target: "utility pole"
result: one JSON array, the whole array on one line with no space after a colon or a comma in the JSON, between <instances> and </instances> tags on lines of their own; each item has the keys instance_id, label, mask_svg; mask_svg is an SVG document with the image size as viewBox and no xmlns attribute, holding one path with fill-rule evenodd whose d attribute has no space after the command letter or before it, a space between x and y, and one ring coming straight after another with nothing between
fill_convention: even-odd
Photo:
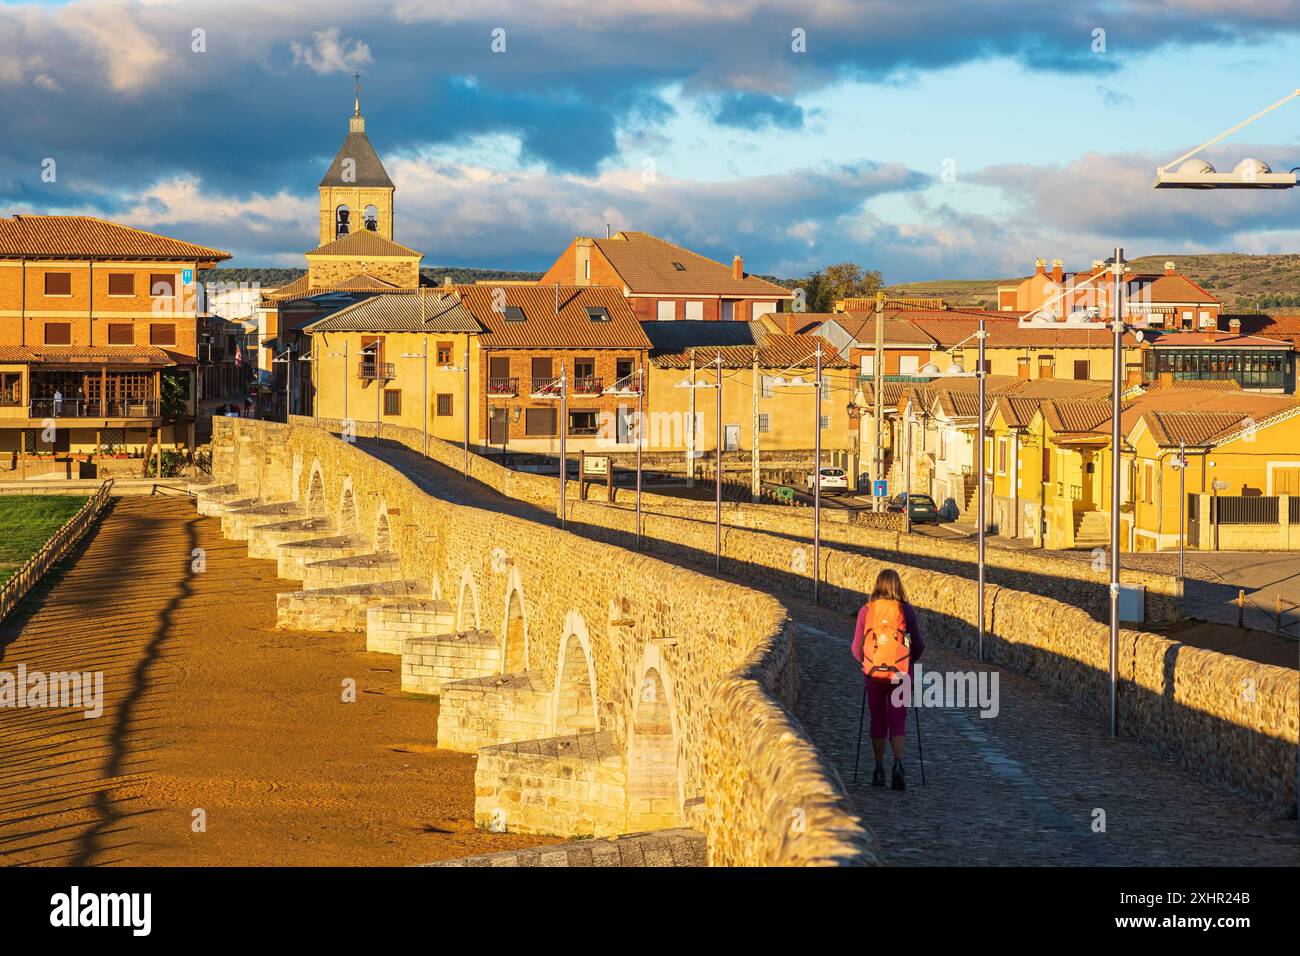
<instances>
[{"instance_id":1,"label":"utility pole","mask_svg":"<svg viewBox=\"0 0 1300 956\"><path fill-rule=\"evenodd\" d=\"M1123 272L1123 250L1117 246L1114 253L1113 273L1114 277L1113 302L1114 320L1112 326L1113 369L1111 434L1112 468L1111 480L1110 587L1109 694L1108 704L1110 737L1117 737L1117 667L1119 628L1120 570L1120 526L1121 442L1122 336L1124 330L1122 296Z\"/></svg>"},{"instance_id":2,"label":"utility pole","mask_svg":"<svg viewBox=\"0 0 1300 956\"><path fill-rule=\"evenodd\" d=\"M759 427L760 417L759 404L761 388L760 379L758 349L753 351L752 380L753 403L752 424L751 483L751 501L757 503L761 500L760 455Z\"/></svg>"},{"instance_id":3,"label":"utility pole","mask_svg":"<svg viewBox=\"0 0 1300 956\"><path fill-rule=\"evenodd\" d=\"M884 309L885 295L883 291L878 291L876 296L875 313L875 345L873 365L874 441L875 445L872 476L873 480L873 510L881 511L882 503L880 496L876 495L875 482L882 477L883 463L883 375L884 353Z\"/></svg>"}]
</instances>

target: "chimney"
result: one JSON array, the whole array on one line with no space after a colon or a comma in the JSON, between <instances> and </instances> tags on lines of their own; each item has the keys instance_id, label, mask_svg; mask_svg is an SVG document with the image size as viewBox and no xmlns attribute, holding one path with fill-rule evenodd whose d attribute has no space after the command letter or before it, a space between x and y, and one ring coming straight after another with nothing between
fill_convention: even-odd
<instances>
[{"instance_id":1,"label":"chimney","mask_svg":"<svg viewBox=\"0 0 1300 956\"><path fill-rule=\"evenodd\" d=\"M1175 275L1176 273L1175 262L1171 260L1164 262L1164 271L1165 275Z\"/></svg>"},{"instance_id":2,"label":"chimney","mask_svg":"<svg viewBox=\"0 0 1300 956\"><path fill-rule=\"evenodd\" d=\"M1158 376L1158 384L1160 388L1173 388L1173 372L1160 372Z\"/></svg>"},{"instance_id":3,"label":"chimney","mask_svg":"<svg viewBox=\"0 0 1300 956\"><path fill-rule=\"evenodd\" d=\"M1041 258L1035 258L1035 275L1045 275L1046 261Z\"/></svg>"},{"instance_id":4,"label":"chimney","mask_svg":"<svg viewBox=\"0 0 1300 956\"><path fill-rule=\"evenodd\" d=\"M1127 370L1125 378L1125 384L1129 387L1140 385L1142 380L1142 371L1140 366L1130 366Z\"/></svg>"},{"instance_id":5,"label":"chimney","mask_svg":"<svg viewBox=\"0 0 1300 956\"><path fill-rule=\"evenodd\" d=\"M1235 335L1240 335L1241 329L1241 324L1240 320L1236 318L1229 319L1228 325L1230 332Z\"/></svg>"},{"instance_id":6,"label":"chimney","mask_svg":"<svg viewBox=\"0 0 1300 956\"><path fill-rule=\"evenodd\" d=\"M733 256L732 271L732 276L734 280L739 281L744 279L743 260L740 255Z\"/></svg>"},{"instance_id":7,"label":"chimney","mask_svg":"<svg viewBox=\"0 0 1300 956\"><path fill-rule=\"evenodd\" d=\"M449 273L444 275L443 286L446 288L451 288L453 284L452 279Z\"/></svg>"},{"instance_id":8,"label":"chimney","mask_svg":"<svg viewBox=\"0 0 1300 956\"><path fill-rule=\"evenodd\" d=\"M590 285L591 257L592 248L594 244L590 237L580 237L575 241L574 256L574 285L581 286Z\"/></svg>"},{"instance_id":9,"label":"chimney","mask_svg":"<svg viewBox=\"0 0 1300 956\"><path fill-rule=\"evenodd\" d=\"M1103 269L1105 265L1104 260L1098 259L1093 259L1091 265L1092 269L1094 273L1098 272Z\"/></svg>"},{"instance_id":10,"label":"chimney","mask_svg":"<svg viewBox=\"0 0 1300 956\"><path fill-rule=\"evenodd\" d=\"M1052 259L1052 278L1058 283L1063 282L1064 275L1063 272L1063 261L1059 258Z\"/></svg>"}]
</instances>

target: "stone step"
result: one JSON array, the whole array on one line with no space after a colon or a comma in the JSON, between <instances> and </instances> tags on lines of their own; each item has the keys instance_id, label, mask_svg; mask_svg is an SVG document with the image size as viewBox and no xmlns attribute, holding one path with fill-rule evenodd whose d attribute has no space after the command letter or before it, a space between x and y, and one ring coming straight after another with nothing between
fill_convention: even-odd
<instances>
[{"instance_id":1,"label":"stone step","mask_svg":"<svg viewBox=\"0 0 1300 956\"><path fill-rule=\"evenodd\" d=\"M440 688L437 745L441 749L470 752L501 743L531 740L550 735L551 725L550 708L551 694L531 670L503 675L481 677L444 683Z\"/></svg>"},{"instance_id":2,"label":"stone step","mask_svg":"<svg viewBox=\"0 0 1300 956\"><path fill-rule=\"evenodd\" d=\"M316 589L368 584L378 584L399 578L401 574L400 560L392 552L370 552L356 555L332 557L303 564L303 589Z\"/></svg>"},{"instance_id":3,"label":"stone step","mask_svg":"<svg viewBox=\"0 0 1300 956\"><path fill-rule=\"evenodd\" d=\"M260 502L257 498L252 497L232 486L234 490L207 495L200 495L196 497L197 510L201 515L220 518L229 509L239 509L254 506Z\"/></svg>"},{"instance_id":4,"label":"stone step","mask_svg":"<svg viewBox=\"0 0 1300 956\"><path fill-rule=\"evenodd\" d=\"M367 651L401 655L406 639L448 634L455 630L455 613L449 603L441 599L431 598L423 601L400 602L371 609L368 616L367 635Z\"/></svg>"},{"instance_id":5,"label":"stone step","mask_svg":"<svg viewBox=\"0 0 1300 956\"><path fill-rule=\"evenodd\" d=\"M333 536L288 542L280 545L277 554L277 577L289 580L302 580L305 574L305 568L307 564L334 558L371 553L374 547L371 543L356 535L339 534Z\"/></svg>"},{"instance_id":6,"label":"stone step","mask_svg":"<svg viewBox=\"0 0 1300 956\"><path fill-rule=\"evenodd\" d=\"M578 837L607 837L627 832L627 778L625 757L609 731L602 731L505 743L479 748L475 777L475 821L478 828L501 832L548 834Z\"/></svg>"},{"instance_id":7,"label":"stone step","mask_svg":"<svg viewBox=\"0 0 1300 956\"><path fill-rule=\"evenodd\" d=\"M472 630L408 637L400 642L400 653L402 658L401 687L404 692L437 696L446 683L500 674L501 667L500 640L490 631ZM446 605L446 620L449 626L454 618L451 608ZM390 613L390 607L372 611L372 615ZM373 630L368 630L368 642L373 641Z\"/></svg>"},{"instance_id":8,"label":"stone step","mask_svg":"<svg viewBox=\"0 0 1300 956\"><path fill-rule=\"evenodd\" d=\"M223 537L233 540L245 540L248 536L250 528L259 524L272 523L278 519L285 520L304 516L303 509L296 503L289 500L279 502L264 502L241 508L228 508L221 514L221 525Z\"/></svg>"},{"instance_id":9,"label":"stone step","mask_svg":"<svg viewBox=\"0 0 1300 956\"><path fill-rule=\"evenodd\" d=\"M331 537L338 533L332 521L328 518L319 517L315 518L301 518L256 525L250 528L247 539L249 558L270 559L277 559L280 546L285 543Z\"/></svg>"},{"instance_id":10,"label":"stone step","mask_svg":"<svg viewBox=\"0 0 1300 956\"><path fill-rule=\"evenodd\" d=\"M365 633L368 609L385 603L408 601L430 597L428 584L410 580L395 580L377 584L366 584L278 593L277 598L277 628L286 630L349 632Z\"/></svg>"}]
</instances>

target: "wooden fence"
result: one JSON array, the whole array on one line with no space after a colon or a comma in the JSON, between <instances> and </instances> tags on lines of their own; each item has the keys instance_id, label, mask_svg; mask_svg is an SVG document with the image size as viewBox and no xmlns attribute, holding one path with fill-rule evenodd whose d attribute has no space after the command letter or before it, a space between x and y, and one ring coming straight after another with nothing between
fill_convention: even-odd
<instances>
[{"instance_id":1,"label":"wooden fence","mask_svg":"<svg viewBox=\"0 0 1300 956\"><path fill-rule=\"evenodd\" d=\"M53 564L63 557L82 537L100 513L108 500L113 483L111 479L104 482L76 514L67 520L14 574L0 589L0 622L5 621Z\"/></svg>"}]
</instances>

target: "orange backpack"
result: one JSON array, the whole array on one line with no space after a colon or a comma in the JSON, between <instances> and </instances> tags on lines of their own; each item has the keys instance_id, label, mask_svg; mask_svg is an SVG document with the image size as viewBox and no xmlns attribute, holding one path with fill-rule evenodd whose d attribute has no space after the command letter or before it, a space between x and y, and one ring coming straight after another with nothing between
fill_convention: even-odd
<instances>
[{"instance_id":1,"label":"orange backpack","mask_svg":"<svg viewBox=\"0 0 1300 956\"><path fill-rule=\"evenodd\" d=\"M910 638L907 632L906 619L901 605L897 600L877 599L867 604L863 630L862 659L864 673L873 678L893 679L896 674L907 675L910 663Z\"/></svg>"}]
</instances>

